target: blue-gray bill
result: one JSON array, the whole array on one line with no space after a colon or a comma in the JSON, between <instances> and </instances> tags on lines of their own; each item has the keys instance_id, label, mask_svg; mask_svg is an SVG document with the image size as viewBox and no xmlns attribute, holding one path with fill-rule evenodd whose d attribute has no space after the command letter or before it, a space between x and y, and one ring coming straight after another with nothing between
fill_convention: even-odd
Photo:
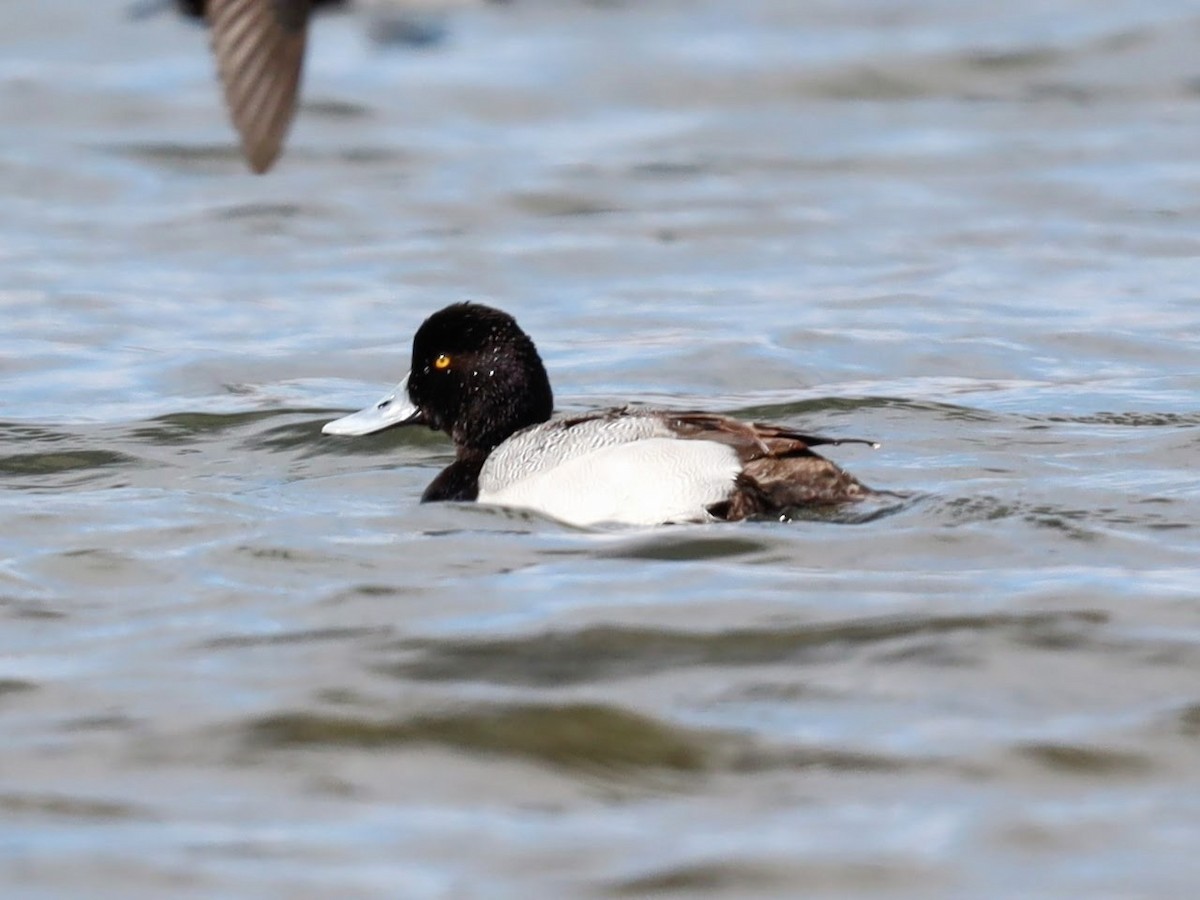
<instances>
[{"instance_id":1,"label":"blue-gray bill","mask_svg":"<svg viewBox=\"0 0 1200 900\"><path fill-rule=\"evenodd\" d=\"M359 411L327 423L322 427L322 433L326 434L355 436L369 434L412 421L419 411L409 400L407 388L409 378L407 374L392 392L373 405Z\"/></svg>"}]
</instances>

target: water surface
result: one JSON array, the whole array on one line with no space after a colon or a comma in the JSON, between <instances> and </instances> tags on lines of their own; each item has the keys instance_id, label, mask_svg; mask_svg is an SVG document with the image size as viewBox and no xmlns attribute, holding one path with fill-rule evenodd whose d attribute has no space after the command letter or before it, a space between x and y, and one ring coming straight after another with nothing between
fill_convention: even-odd
<instances>
[{"instance_id":1,"label":"water surface","mask_svg":"<svg viewBox=\"0 0 1200 900\"><path fill-rule=\"evenodd\" d=\"M0 618L0 845L6 886L22 896L1031 896L1186 896L1200 879L1198 487L1200 343L1196 16L1191 4L793 2L518 3L454 13L442 43L416 53L378 50L352 16L322 20L316 31L304 106L283 163L266 179L245 174L219 103L201 31L171 18L131 23L112 5L57 0L7 9L0 56L0 262ZM427 430L350 441L320 435L322 422L374 399L403 373L411 333L430 311L469 297L513 311L544 352L561 410L638 400L720 410L884 445L830 450L864 482L908 495L872 514L804 515L787 522L586 533L521 513L415 502L451 449Z\"/></svg>"}]
</instances>

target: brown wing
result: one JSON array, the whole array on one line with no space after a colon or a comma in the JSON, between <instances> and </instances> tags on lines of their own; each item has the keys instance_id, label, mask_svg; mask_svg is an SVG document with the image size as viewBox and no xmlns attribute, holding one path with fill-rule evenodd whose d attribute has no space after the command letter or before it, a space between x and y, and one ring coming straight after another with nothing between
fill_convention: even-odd
<instances>
[{"instance_id":1,"label":"brown wing","mask_svg":"<svg viewBox=\"0 0 1200 900\"><path fill-rule=\"evenodd\" d=\"M835 439L801 434L780 426L760 423L748 423L720 415L687 412L668 414L667 425L682 438L718 441L735 447L744 468L736 480L734 492L730 499L710 508L712 515L731 520L759 517L794 507L834 504L860 500L872 494L870 489L832 462L811 450L811 446L859 443L877 446L874 442L852 439Z\"/></svg>"},{"instance_id":2,"label":"brown wing","mask_svg":"<svg viewBox=\"0 0 1200 900\"><path fill-rule=\"evenodd\" d=\"M766 456L777 457L812 454L810 448L814 446L858 443L878 447L876 442L859 439L840 439L802 434L784 427L765 423L748 423L726 416L701 412L672 412L666 414L669 427L683 438L711 440L729 444L737 448L742 461L746 462Z\"/></svg>"},{"instance_id":3,"label":"brown wing","mask_svg":"<svg viewBox=\"0 0 1200 900\"><path fill-rule=\"evenodd\" d=\"M260 174L268 170L279 155L294 114L302 72L311 0L209 0L207 13L213 47L230 115L240 136L243 153L253 171Z\"/></svg>"}]
</instances>

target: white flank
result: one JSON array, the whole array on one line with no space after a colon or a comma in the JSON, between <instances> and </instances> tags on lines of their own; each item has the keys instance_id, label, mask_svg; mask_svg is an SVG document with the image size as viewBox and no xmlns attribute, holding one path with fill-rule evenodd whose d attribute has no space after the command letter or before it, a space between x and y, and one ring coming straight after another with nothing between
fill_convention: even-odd
<instances>
[{"instance_id":1,"label":"white flank","mask_svg":"<svg viewBox=\"0 0 1200 900\"><path fill-rule=\"evenodd\" d=\"M669 522L698 521L707 517L706 507L728 498L741 466L735 450L727 444L700 440L683 440L661 437L602 447L566 460L527 477L490 490L481 483L478 502L537 511L574 526L606 524L654 525Z\"/></svg>"}]
</instances>

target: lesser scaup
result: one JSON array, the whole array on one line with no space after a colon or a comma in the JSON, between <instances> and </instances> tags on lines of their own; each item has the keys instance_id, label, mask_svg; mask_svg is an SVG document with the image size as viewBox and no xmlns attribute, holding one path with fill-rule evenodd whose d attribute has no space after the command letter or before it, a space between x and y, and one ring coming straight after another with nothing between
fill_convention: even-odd
<instances>
[{"instance_id":1,"label":"lesser scaup","mask_svg":"<svg viewBox=\"0 0 1200 900\"><path fill-rule=\"evenodd\" d=\"M424 424L448 434L455 443L456 459L426 488L421 501L472 501L533 510L579 526L613 523L642 525L762 517L794 507L837 504L863 499L873 493L852 476L811 449L814 445L838 445L842 440L804 435L782 426L747 422L707 412L621 408L552 418L553 397L547 373L533 342L509 314L474 302L452 305L430 316L414 334L411 371L391 395L369 408L325 424L326 434L361 435L404 424Z\"/></svg>"}]
</instances>

